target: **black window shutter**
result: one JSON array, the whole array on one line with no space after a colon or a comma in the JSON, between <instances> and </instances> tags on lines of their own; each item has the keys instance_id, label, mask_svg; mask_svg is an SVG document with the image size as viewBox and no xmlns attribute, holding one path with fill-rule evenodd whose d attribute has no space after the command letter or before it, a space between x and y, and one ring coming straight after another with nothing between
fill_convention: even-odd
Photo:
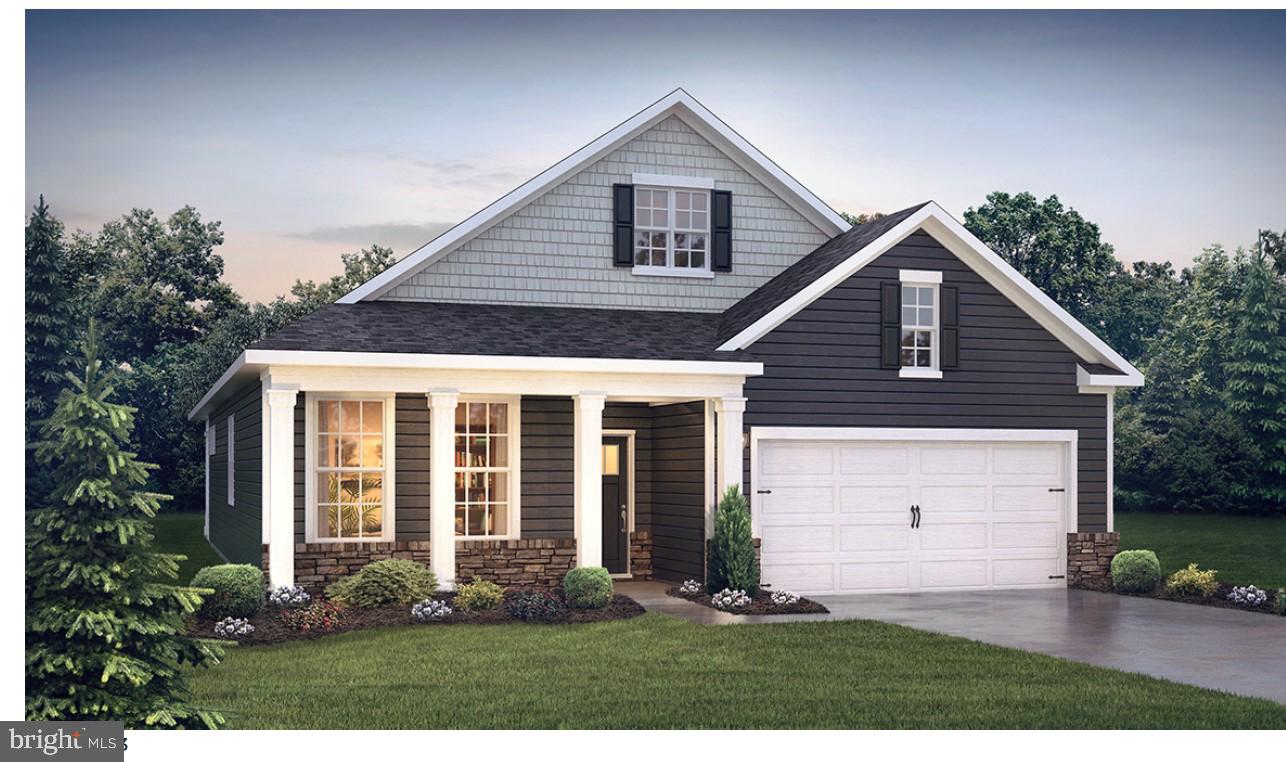
<instances>
[{"instance_id":1,"label":"black window shutter","mask_svg":"<svg viewBox=\"0 0 1286 762\"><path fill-rule=\"evenodd\" d=\"M895 281L881 282L881 367L888 369L897 369L901 367L900 356L901 308L901 284Z\"/></svg>"},{"instance_id":2,"label":"black window shutter","mask_svg":"<svg viewBox=\"0 0 1286 762\"><path fill-rule=\"evenodd\" d=\"M613 245L613 265L620 267L628 267L633 265L634 231L633 227L634 217L634 187L628 184L614 184L613 189L613 200L614 204L613 223L614 234Z\"/></svg>"},{"instance_id":3,"label":"black window shutter","mask_svg":"<svg viewBox=\"0 0 1286 762\"><path fill-rule=\"evenodd\" d=\"M712 250L711 267L713 271L728 272L732 271L731 248L732 204L730 191L713 190L711 195L712 223Z\"/></svg>"},{"instance_id":4,"label":"black window shutter","mask_svg":"<svg viewBox=\"0 0 1286 762\"><path fill-rule=\"evenodd\" d=\"M940 352L940 364L942 369L957 369L959 365L959 332L958 288L945 286L940 288L941 297L941 320L940 324L942 337Z\"/></svg>"}]
</instances>

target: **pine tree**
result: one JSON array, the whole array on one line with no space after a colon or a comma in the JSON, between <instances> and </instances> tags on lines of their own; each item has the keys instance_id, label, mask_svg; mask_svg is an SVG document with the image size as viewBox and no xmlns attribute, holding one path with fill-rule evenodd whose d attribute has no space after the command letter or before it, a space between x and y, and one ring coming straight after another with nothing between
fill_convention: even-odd
<instances>
[{"instance_id":1,"label":"pine tree","mask_svg":"<svg viewBox=\"0 0 1286 762\"><path fill-rule=\"evenodd\" d=\"M1286 512L1286 323L1286 288L1275 276L1272 265L1261 248L1251 255L1247 264L1245 285L1239 304L1230 346L1232 359L1226 366L1228 407L1239 416L1262 452L1264 465L1262 473L1250 483L1240 487L1239 491L1264 503L1264 508L1270 512Z\"/></svg>"},{"instance_id":2,"label":"pine tree","mask_svg":"<svg viewBox=\"0 0 1286 762\"><path fill-rule=\"evenodd\" d=\"M25 299L26 315L25 319L26 407L29 434L35 434L35 421L47 416L52 409L57 391L70 364L70 345L69 296L66 292L65 253L63 241L63 224L49 213L49 209L41 196L26 224Z\"/></svg>"},{"instance_id":3,"label":"pine tree","mask_svg":"<svg viewBox=\"0 0 1286 762\"><path fill-rule=\"evenodd\" d=\"M753 542L751 519L746 499L737 485L732 485L726 490L716 512L714 522L714 533L709 552L707 580L707 590L712 595L724 589L743 590L753 598L759 592L760 572Z\"/></svg>"},{"instance_id":4,"label":"pine tree","mask_svg":"<svg viewBox=\"0 0 1286 762\"><path fill-rule=\"evenodd\" d=\"M97 333L92 323L84 345L82 375L67 373L71 385L60 393L52 416L42 424L35 457L50 469L57 485L46 507L28 512L27 545L26 713L28 720L116 720L132 728L217 727L224 721L219 714L189 705L183 665L214 665L222 655L217 645L185 636L184 618L200 605L200 591L157 581L177 577L179 556L151 552L151 520L167 497L141 490L150 467L123 450L133 426L133 409L110 401L113 393L112 376L99 359Z\"/></svg>"}]
</instances>

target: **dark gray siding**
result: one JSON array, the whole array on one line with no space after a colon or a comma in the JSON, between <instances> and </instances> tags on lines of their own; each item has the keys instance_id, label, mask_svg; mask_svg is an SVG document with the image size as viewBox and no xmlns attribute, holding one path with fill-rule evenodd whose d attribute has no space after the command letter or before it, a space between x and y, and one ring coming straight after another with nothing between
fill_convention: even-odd
<instances>
[{"instance_id":1,"label":"dark gray siding","mask_svg":"<svg viewBox=\"0 0 1286 762\"><path fill-rule=\"evenodd\" d=\"M429 535L429 409L426 395L400 394L396 396L394 433L395 439L395 540L427 540ZM304 394L300 394L295 410L294 437L295 445L295 537L297 542L305 542L305 441L306 435Z\"/></svg>"},{"instance_id":2,"label":"dark gray siding","mask_svg":"<svg viewBox=\"0 0 1286 762\"><path fill-rule=\"evenodd\" d=\"M211 416L216 436L215 453L209 461L210 539L212 545L230 562L260 564L262 539L262 465L261 456L262 408L260 383L256 382L214 411ZM235 462L234 485L234 505L227 505L228 454L227 421L230 414L234 416L234 453Z\"/></svg>"},{"instance_id":3,"label":"dark gray siding","mask_svg":"<svg viewBox=\"0 0 1286 762\"><path fill-rule=\"evenodd\" d=\"M652 518L654 575L668 579L703 578L704 550L705 480L704 403L695 402L652 407Z\"/></svg>"},{"instance_id":4,"label":"dark gray siding","mask_svg":"<svg viewBox=\"0 0 1286 762\"><path fill-rule=\"evenodd\" d=\"M1078 511L1080 531L1106 530L1106 403L1103 395L1077 393L1075 368L1078 357L926 233L919 232L905 240L752 345L749 351L766 366L764 375L746 380L746 426L799 426L1078 429ZM943 284L959 287L960 369L945 371L943 380L899 379L897 370L881 370L879 352L879 283L898 280L898 268L943 271ZM750 481L748 454L746 482Z\"/></svg>"},{"instance_id":5,"label":"dark gray siding","mask_svg":"<svg viewBox=\"0 0 1286 762\"><path fill-rule=\"evenodd\" d=\"M522 418L521 423L521 530L523 538L565 538L574 536L574 432L572 398L524 397L521 403Z\"/></svg>"}]
</instances>

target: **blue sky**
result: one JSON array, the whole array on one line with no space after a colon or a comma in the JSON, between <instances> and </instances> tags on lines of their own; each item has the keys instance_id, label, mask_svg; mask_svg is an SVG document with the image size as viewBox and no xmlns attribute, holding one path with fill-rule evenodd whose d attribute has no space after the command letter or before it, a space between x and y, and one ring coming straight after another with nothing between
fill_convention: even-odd
<instances>
[{"instance_id":1,"label":"blue sky","mask_svg":"<svg viewBox=\"0 0 1286 762\"><path fill-rule=\"evenodd\" d=\"M1053 193L1100 225L1121 258L1187 262L1207 244L1248 245L1259 227L1286 228L1286 13L852 12L177 12L171 13L29 12L27 16L27 203L41 192L71 227L94 228L138 205L166 213L188 203L225 226L227 277L248 298L265 299L287 290L294 277L323 278L338 270L338 254L377 241L401 256L674 88L681 85L837 210L889 212L932 197L957 216L995 190Z\"/></svg>"}]
</instances>

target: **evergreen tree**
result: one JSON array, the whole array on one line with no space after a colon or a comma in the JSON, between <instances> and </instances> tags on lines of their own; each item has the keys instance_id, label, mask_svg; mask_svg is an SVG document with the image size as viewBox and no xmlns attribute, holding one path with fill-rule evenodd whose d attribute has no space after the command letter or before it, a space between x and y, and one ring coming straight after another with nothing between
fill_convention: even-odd
<instances>
[{"instance_id":1,"label":"evergreen tree","mask_svg":"<svg viewBox=\"0 0 1286 762\"><path fill-rule=\"evenodd\" d=\"M1226 364L1228 407L1242 418L1243 424L1261 450L1264 469L1248 483L1238 487L1239 492L1263 502L1263 507L1270 512L1286 512L1286 327L1283 323L1286 313L1283 284L1274 276L1273 265L1261 248L1252 254L1247 263L1244 289L1238 304L1231 340L1231 361Z\"/></svg>"},{"instance_id":2,"label":"evergreen tree","mask_svg":"<svg viewBox=\"0 0 1286 762\"><path fill-rule=\"evenodd\" d=\"M115 720L134 728L217 727L224 721L219 714L189 705L183 665L215 665L222 655L217 645L185 636L184 618L200 606L200 591L158 581L177 577L179 556L151 552L151 520L167 497L141 490L150 467L123 450L133 426L133 409L111 402L114 381L98 357L97 333L92 323L84 345L82 374L66 374L72 385L61 392L52 416L43 423L36 458L50 469L56 485L46 507L29 512L27 534L26 714L28 720Z\"/></svg>"},{"instance_id":3,"label":"evergreen tree","mask_svg":"<svg viewBox=\"0 0 1286 762\"><path fill-rule=\"evenodd\" d=\"M739 487L734 485L728 488L720 502L714 518L714 533L709 552L707 580L707 590L712 595L724 589L743 590L753 598L759 590L760 571L754 548L750 515L747 502Z\"/></svg>"},{"instance_id":4,"label":"evergreen tree","mask_svg":"<svg viewBox=\"0 0 1286 762\"><path fill-rule=\"evenodd\" d=\"M66 291L64 232L63 224L50 214L42 195L28 220L25 231L25 309L26 417L29 437L36 433L36 422L49 414L70 359L69 295Z\"/></svg>"}]
</instances>

